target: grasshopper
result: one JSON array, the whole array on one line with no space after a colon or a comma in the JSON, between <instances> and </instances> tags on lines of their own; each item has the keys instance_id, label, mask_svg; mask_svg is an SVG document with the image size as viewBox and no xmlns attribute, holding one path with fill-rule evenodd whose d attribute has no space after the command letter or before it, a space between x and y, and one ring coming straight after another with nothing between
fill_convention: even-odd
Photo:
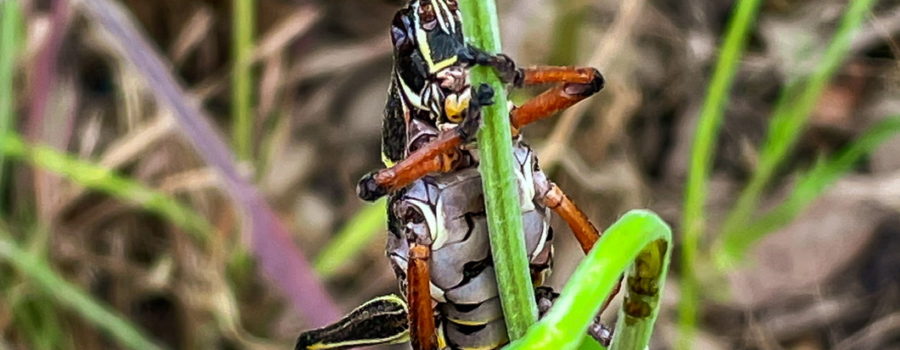
<instances>
[{"instance_id":1,"label":"grasshopper","mask_svg":"<svg viewBox=\"0 0 900 350\"><path fill-rule=\"evenodd\" d=\"M510 111L514 152L527 251L540 312L547 312L557 294L547 287L541 287L551 265L553 231L549 223L551 210L565 220L586 254L601 234L561 189L545 176L532 149L523 141L518 129L528 124L550 116L602 90L605 78L594 68L544 66L520 68L505 54L490 54L465 43L459 7L456 0L412 0L395 14L390 30L394 62L387 103L383 114L382 158L387 168L364 175L357 187L359 197L369 202L388 195L388 227L387 254L399 281L402 296L391 295L376 298L360 306L334 324L300 334L296 349L334 349L410 341L414 349L495 349L508 342L491 259L480 174L478 170L478 152L473 142L481 121L481 108L494 102L494 93L488 85L470 86L469 70L478 64L495 68L504 82L514 87L553 84L552 88ZM596 322L588 332L607 345L612 332Z\"/></svg>"}]
</instances>

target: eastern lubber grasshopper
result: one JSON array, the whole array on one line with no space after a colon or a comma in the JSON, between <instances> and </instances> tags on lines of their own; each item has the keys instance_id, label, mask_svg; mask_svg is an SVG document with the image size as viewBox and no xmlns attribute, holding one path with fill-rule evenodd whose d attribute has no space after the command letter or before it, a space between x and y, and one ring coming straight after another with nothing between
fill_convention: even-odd
<instances>
[{"instance_id":1,"label":"eastern lubber grasshopper","mask_svg":"<svg viewBox=\"0 0 900 350\"><path fill-rule=\"evenodd\" d=\"M359 307L333 325L301 334L296 349L330 349L411 341L414 349L494 349L508 342L497 292L489 246L480 176L477 169L479 153L471 145L480 122L480 107L493 103L494 93L487 85L471 88L467 71L474 65L487 65L496 69L504 82L516 87L544 84L558 84L513 110L510 115L523 219L532 277L535 286L540 286L550 266L552 254L552 229L549 224L549 210L554 211L566 221L585 252L592 248L601 233L562 191L544 176L530 147L522 141L518 128L569 107L601 90L604 82L601 74L594 68L550 67L518 68L508 56L488 54L465 43L457 0L412 0L392 19L391 34L394 50L394 67L383 122L382 157L388 168L365 175L356 189L360 198L371 201L388 194L389 235L387 251L406 301L396 296L379 297ZM547 287L537 287L536 294L542 313L549 308L556 294ZM597 324L589 332L599 339L607 342L611 332Z\"/></svg>"}]
</instances>

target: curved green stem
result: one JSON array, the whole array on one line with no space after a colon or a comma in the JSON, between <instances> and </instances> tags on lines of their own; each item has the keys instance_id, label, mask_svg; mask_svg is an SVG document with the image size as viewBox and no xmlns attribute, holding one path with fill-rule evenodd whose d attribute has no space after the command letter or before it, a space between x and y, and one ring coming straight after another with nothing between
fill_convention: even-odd
<instances>
[{"instance_id":1,"label":"curved green stem","mask_svg":"<svg viewBox=\"0 0 900 350\"><path fill-rule=\"evenodd\" d=\"M634 210L627 213L608 229L573 274L551 309L540 322L531 327L523 338L511 344L507 349L575 349L580 345L589 326L622 274L626 273L625 303L620 311L611 349L644 349L648 344L659 309L660 297L667 273L671 252L671 228L654 213L644 210Z\"/></svg>"}]
</instances>

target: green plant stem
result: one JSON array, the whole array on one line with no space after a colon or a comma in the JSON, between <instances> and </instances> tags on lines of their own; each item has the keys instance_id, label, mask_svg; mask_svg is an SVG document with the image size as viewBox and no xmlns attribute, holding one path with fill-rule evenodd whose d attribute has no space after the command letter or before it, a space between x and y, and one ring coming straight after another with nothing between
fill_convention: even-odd
<instances>
[{"instance_id":1,"label":"green plant stem","mask_svg":"<svg viewBox=\"0 0 900 350\"><path fill-rule=\"evenodd\" d=\"M201 216L189 208L182 205L170 197L146 187L130 179L119 176L110 170L61 153L51 147L41 146L31 146L24 142L20 136L14 133L8 133L0 136L0 153L11 158L19 158L45 170L57 173L82 186L128 201L157 214L191 234L199 243L207 243L208 235L212 230L212 226Z\"/></svg>"},{"instance_id":2,"label":"green plant stem","mask_svg":"<svg viewBox=\"0 0 900 350\"><path fill-rule=\"evenodd\" d=\"M15 65L18 53L22 22L19 1L0 1L0 135L4 135L14 127L15 91L13 87L14 81ZM2 216L5 196L5 184L4 180L5 170L5 156L0 152L0 216Z\"/></svg>"},{"instance_id":3,"label":"green plant stem","mask_svg":"<svg viewBox=\"0 0 900 350\"><path fill-rule=\"evenodd\" d=\"M45 261L25 251L8 238L11 236L0 228L0 261L10 264L13 268L33 282L47 295L52 297L62 305L73 310L86 319L105 331L120 344L130 349L161 349L127 321L112 312L105 306L99 303L79 289L69 283L52 271Z\"/></svg>"},{"instance_id":4,"label":"green plant stem","mask_svg":"<svg viewBox=\"0 0 900 350\"><path fill-rule=\"evenodd\" d=\"M627 274L625 305L620 311L612 345L612 349L644 349L648 344L658 312L661 294L666 278L671 250L671 229L654 213L644 210L634 210L627 213L609 228L577 268L550 310L540 321L530 328L523 338L511 344L507 349L574 349L579 346L588 327L623 273ZM631 314L628 310L645 312L641 315Z\"/></svg>"},{"instance_id":5,"label":"green plant stem","mask_svg":"<svg viewBox=\"0 0 900 350\"><path fill-rule=\"evenodd\" d=\"M690 349L696 319L698 294L696 277L693 272L702 235L705 229L705 215L704 204L707 197L707 183L713 160L713 147L717 143L719 131L735 74L744 50L749 32L759 9L760 0L742 0L737 4L737 8L729 23L725 38L701 112L694 138L691 155L691 160L686 189L682 224L684 233L682 245L681 272L681 290L682 296L679 308L679 320L680 336L678 349Z\"/></svg>"},{"instance_id":6,"label":"green plant stem","mask_svg":"<svg viewBox=\"0 0 900 350\"><path fill-rule=\"evenodd\" d=\"M791 82L783 92L775 108L769 126L767 136L760 151L759 163L747 185L741 193L735 206L728 216L722 230L724 235L733 235L749 223L757 208L761 194L805 128L808 117L815 106L831 78L838 69L846 56L855 33L875 2L875 0L858 0L850 2L834 37L826 50L822 60L816 67L809 79ZM728 265L727 260L721 260Z\"/></svg>"},{"instance_id":7,"label":"green plant stem","mask_svg":"<svg viewBox=\"0 0 900 350\"><path fill-rule=\"evenodd\" d=\"M252 159L253 120L252 116L253 90L252 60L255 10L255 1L249 0L233 0L233 19L234 23L232 48L233 52L233 70L232 81L233 125L232 129L234 146L238 158L242 160Z\"/></svg>"},{"instance_id":8,"label":"green plant stem","mask_svg":"<svg viewBox=\"0 0 900 350\"><path fill-rule=\"evenodd\" d=\"M514 340L525 334L527 328L537 320L537 309L534 299L534 293L529 271L522 224L517 182L514 173L509 116L505 88L493 70L486 67L474 67L471 72L472 87L486 82L494 89L494 103L482 109L484 124L478 134L478 146L481 158L480 169L482 176L492 253L505 320L510 339ZM467 42L488 52L496 53L501 51L495 0L464 0L460 2Z\"/></svg>"},{"instance_id":9,"label":"green plant stem","mask_svg":"<svg viewBox=\"0 0 900 350\"><path fill-rule=\"evenodd\" d=\"M374 204L365 206L349 221L317 256L314 263L314 268L318 275L324 278L332 277L339 267L352 259L362 248L367 246L378 233L383 231L384 224L387 220L386 205L386 200L382 199Z\"/></svg>"}]
</instances>

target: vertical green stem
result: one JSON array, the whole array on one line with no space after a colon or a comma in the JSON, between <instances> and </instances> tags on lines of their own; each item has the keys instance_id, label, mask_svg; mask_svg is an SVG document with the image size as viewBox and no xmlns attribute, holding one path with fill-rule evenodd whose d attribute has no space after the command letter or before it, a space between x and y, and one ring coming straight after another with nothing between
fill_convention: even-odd
<instances>
[{"instance_id":1,"label":"vertical green stem","mask_svg":"<svg viewBox=\"0 0 900 350\"><path fill-rule=\"evenodd\" d=\"M232 127L234 148L239 159L244 160L250 159L252 155L252 141L253 131L252 108L253 101L252 92L253 81L251 59L253 48L254 23L255 13L255 0L233 0L233 19L234 23L232 48L233 52L232 97L233 126Z\"/></svg>"},{"instance_id":2,"label":"vertical green stem","mask_svg":"<svg viewBox=\"0 0 900 350\"><path fill-rule=\"evenodd\" d=\"M534 292L530 276L524 239L517 183L514 174L509 116L505 88L493 70L486 67L475 67L471 73L472 86L477 86L482 83L488 83L495 91L494 104L483 109L484 124L478 135L478 144L481 160L480 169L482 174L493 259L508 332L511 340L520 338L537 319L537 310L534 299ZM486 51L496 53L500 51L499 28L495 0L465 0L460 2L468 43Z\"/></svg>"},{"instance_id":3,"label":"vertical green stem","mask_svg":"<svg viewBox=\"0 0 900 350\"><path fill-rule=\"evenodd\" d=\"M0 0L0 136L7 134L13 126L14 118L14 107L15 99L13 86L14 82L15 62L18 56L19 38L21 23L21 16L18 1L6 1ZM0 152L0 213L2 215L4 194L4 182L5 156Z\"/></svg>"},{"instance_id":4,"label":"vertical green stem","mask_svg":"<svg viewBox=\"0 0 900 350\"><path fill-rule=\"evenodd\" d=\"M696 320L698 295L696 278L693 272L701 235L704 231L705 218L704 203L707 196L707 182L712 164L713 147L717 141L722 118L736 71L746 44L747 36L759 8L760 0L741 0L737 5L736 11L729 23L727 32L703 106L695 135L685 195L684 214L682 222L684 233L682 246L681 273L681 291L682 295L679 311L680 338L678 345L678 349L690 349Z\"/></svg>"}]
</instances>

